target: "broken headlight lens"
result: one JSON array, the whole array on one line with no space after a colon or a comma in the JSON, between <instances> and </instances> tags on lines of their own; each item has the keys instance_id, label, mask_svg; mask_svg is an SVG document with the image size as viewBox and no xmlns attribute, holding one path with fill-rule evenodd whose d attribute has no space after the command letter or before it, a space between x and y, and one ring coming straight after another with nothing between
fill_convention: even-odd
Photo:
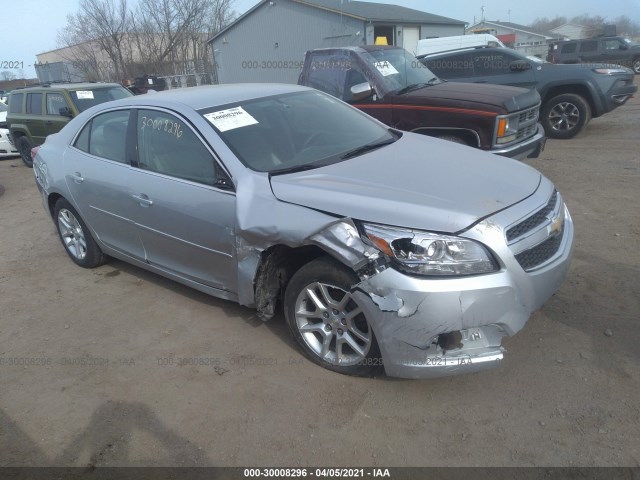
<instances>
[{"instance_id":1,"label":"broken headlight lens","mask_svg":"<svg viewBox=\"0 0 640 480\"><path fill-rule=\"evenodd\" d=\"M367 240L382 252L396 261L399 267L407 273L421 275L448 276L475 275L495 272L498 268L497 264L490 253L480 243L459 237L371 224L362 224L363 230Z\"/></svg>"}]
</instances>

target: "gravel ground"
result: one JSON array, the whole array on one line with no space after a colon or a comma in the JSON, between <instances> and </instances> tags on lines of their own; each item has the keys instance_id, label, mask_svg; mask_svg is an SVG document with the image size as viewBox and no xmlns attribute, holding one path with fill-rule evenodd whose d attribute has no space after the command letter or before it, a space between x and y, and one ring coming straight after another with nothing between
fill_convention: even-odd
<instances>
[{"instance_id":1,"label":"gravel ground","mask_svg":"<svg viewBox=\"0 0 640 480\"><path fill-rule=\"evenodd\" d=\"M41 204L31 173L18 158L0 162L0 466L32 465L97 466L151 465L280 466L640 466L640 386L638 313L640 309L640 142L640 98L610 114L592 121L584 133L570 141L549 141L542 157L528 162L553 180L565 198L576 224L576 250L568 278L556 295L533 316L522 332L504 342L508 352L499 369L478 374L424 381L349 378L322 369L306 361L297 350L281 315L269 323L260 322L251 310L203 294L115 260L95 270L81 270L68 259Z\"/></svg>"}]
</instances>

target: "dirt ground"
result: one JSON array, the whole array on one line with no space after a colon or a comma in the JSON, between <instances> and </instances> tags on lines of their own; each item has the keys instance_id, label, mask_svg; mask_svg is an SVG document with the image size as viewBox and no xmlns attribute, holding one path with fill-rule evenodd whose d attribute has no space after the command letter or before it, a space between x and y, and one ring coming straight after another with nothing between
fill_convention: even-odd
<instances>
[{"instance_id":1,"label":"dirt ground","mask_svg":"<svg viewBox=\"0 0 640 480\"><path fill-rule=\"evenodd\" d=\"M585 133L570 141L549 141L542 157L528 162L551 179L564 196L576 225L576 250L568 278L556 295L530 319L524 330L504 343L508 351L500 367L489 372L425 381L350 378L321 369L302 358L280 316L268 323L260 322L251 310L215 299L116 260L95 270L83 270L69 261L43 208L30 170L18 159L0 161L0 466L36 465L95 466L153 465L236 466L640 466L640 330L638 326L640 307L640 97L616 111L591 122Z\"/></svg>"}]
</instances>

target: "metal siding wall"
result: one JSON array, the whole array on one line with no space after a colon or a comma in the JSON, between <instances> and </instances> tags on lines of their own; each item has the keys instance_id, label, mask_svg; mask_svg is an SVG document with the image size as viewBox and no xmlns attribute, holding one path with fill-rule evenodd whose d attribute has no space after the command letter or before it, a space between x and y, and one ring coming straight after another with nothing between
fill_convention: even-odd
<instances>
[{"instance_id":1,"label":"metal siding wall","mask_svg":"<svg viewBox=\"0 0 640 480\"><path fill-rule=\"evenodd\" d=\"M364 45L366 32L364 22L359 20L284 0L274 0L272 7L268 2L257 9L212 43L220 83L267 82L297 83L305 52L310 49L337 46Z\"/></svg>"},{"instance_id":2,"label":"metal siding wall","mask_svg":"<svg viewBox=\"0 0 640 480\"><path fill-rule=\"evenodd\" d=\"M422 25L420 35L421 39L429 38L442 37L452 36L465 35L465 30L464 25L450 25L430 24Z\"/></svg>"}]
</instances>

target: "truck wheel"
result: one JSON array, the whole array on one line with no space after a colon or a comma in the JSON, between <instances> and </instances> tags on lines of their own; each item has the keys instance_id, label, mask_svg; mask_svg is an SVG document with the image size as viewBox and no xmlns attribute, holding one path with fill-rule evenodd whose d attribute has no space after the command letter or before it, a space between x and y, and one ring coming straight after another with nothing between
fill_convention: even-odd
<instances>
[{"instance_id":1,"label":"truck wheel","mask_svg":"<svg viewBox=\"0 0 640 480\"><path fill-rule=\"evenodd\" d=\"M33 148L31 144L27 138L23 136L20 136L17 142L17 147L23 161L26 166L33 169L33 161L31 155L31 149Z\"/></svg>"},{"instance_id":2,"label":"truck wheel","mask_svg":"<svg viewBox=\"0 0 640 480\"><path fill-rule=\"evenodd\" d=\"M591 118L591 111L589 105L583 97L575 94L562 94L548 100L543 107L541 114L543 126L548 137L558 139L568 139L573 137L582 131Z\"/></svg>"},{"instance_id":3,"label":"truck wheel","mask_svg":"<svg viewBox=\"0 0 640 480\"><path fill-rule=\"evenodd\" d=\"M284 298L284 308L286 321L294 337L302 349L306 357L320 366L343 374L359 376L371 376L382 367L382 359L371 327L364 313L349 291L351 287L359 281L355 274L334 260L327 258L320 258L307 264L295 273L287 286Z\"/></svg>"},{"instance_id":4,"label":"truck wheel","mask_svg":"<svg viewBox=\"0 0 640 480\"><path fill-rule=\"evenodd\" d=\"M640 57L633 59L632 67L633 71L637 74L640 74Z\"/></svg>"}]
</instances>

